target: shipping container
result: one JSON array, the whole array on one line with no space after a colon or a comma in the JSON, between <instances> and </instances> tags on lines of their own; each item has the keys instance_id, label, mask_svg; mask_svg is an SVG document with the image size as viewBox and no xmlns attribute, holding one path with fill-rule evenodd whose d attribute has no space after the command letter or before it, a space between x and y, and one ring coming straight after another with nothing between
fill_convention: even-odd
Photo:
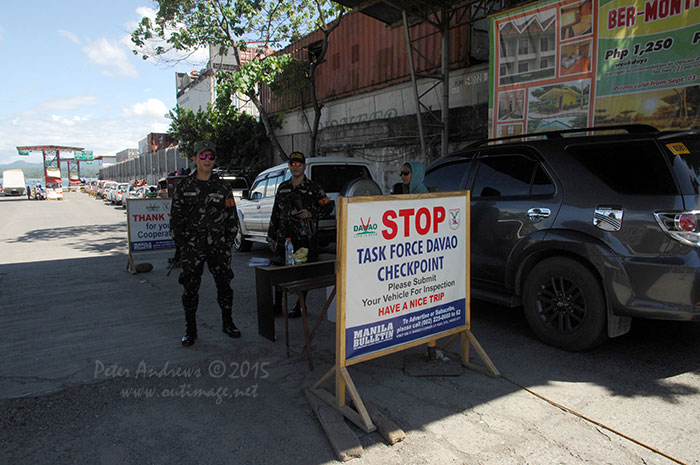
<instances>
[{"instance_id":1,"label":"shipping container","mask_svg":"<svg viewBox=\"0 0 700 465\"><path fill-rule=\"evenodd\" d=\"M317 96L320 102L327 101L367 92L410 80L410 72L404 27L389 27L384 23L356 11L343 17L340 24L331 34L328 48L324 61L316 71ZM440 72L441 62L441 34L435 27L427 23L420 23L409 28L413 44L427 60L414 53L414 65L418 73ZM450 69L462 68L469 65L469 28L467 24L453 25L450 34ZM262 92L262 102L267 112L271 113L298 108L302 103L306 107L311 106L311 95L309 90L291 95L273 95L266 86ZM309 53L314 53L319 50L323 32L317 30L277 53L281 54L290 53L299 60L308 60Z\"/></svg>"}]
</instances>

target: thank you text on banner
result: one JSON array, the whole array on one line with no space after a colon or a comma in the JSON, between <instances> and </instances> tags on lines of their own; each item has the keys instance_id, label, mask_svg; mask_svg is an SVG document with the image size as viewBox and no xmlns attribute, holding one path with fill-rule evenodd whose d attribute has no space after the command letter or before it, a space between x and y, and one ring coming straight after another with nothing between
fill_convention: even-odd
<instances>
[{"instance_id":1,"label":"thank you text on banner","mask_svg":"<svg viewBox=\"0 0 700 465\"><path fill-rule=\"evenodd\" d=\"M155 251L175 248L175 244L170 235L170 219L171 199L129 199L127 205L129 252Z\"/></svg>"},{"instance_id":2,"label":"thank you text on banner","mask_svg":"<svg viewBox=\"0 0 700 465\"><path fill-rule=\"evenodd\" d=\"M423 198L397 196L387 200L363 202L350 202L347 206L347 225L345 233L345 360L396 347L467 325L467 288L469 211L466 193L441 195L428 194Z\"/></svg>"}]
</instances>

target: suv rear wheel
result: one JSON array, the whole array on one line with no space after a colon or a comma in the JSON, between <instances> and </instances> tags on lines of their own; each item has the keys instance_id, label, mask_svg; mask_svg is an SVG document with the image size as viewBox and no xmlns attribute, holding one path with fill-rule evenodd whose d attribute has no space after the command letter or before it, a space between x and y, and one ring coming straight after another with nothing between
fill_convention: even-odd
<instances>
[{"instance_id":1,"label":"suv rear wheel","mask_svg":"<svg viewBox=\"0 0 700 465\"><path fill-rule=\"evenodd\" d=\"M549 344L566 350L577 351L592 348L607 340L605 299L600 285L594 275L584 266L578 262L569 258L557 257L544 260L533 268L525 282L523 294L523 304L527 320L532 330L540 339Z\"/></svg>"},{"instance_id":2,"label":"suv rear wheel","mask_svg":"<svg viewBox=\"0 0 700 465\"><path fill-rule=\"evenodd\" d=\"M245 239L242 233L242 229L240 224L240 220L238 220L238 230L236 235L234 239L234 247L237 252L245 252L251 250L252 243Z\"/></svg>"}]
</instances>

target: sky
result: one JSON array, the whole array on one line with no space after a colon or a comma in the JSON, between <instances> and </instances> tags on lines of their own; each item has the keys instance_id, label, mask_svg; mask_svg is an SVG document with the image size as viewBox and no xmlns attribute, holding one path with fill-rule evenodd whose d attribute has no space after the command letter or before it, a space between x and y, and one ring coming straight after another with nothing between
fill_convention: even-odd
<instances>
[{"instance_id":1,"label":"sky","mask_svg":"<svg viewBox=\"0 0 700 465\"><path fill-rule=\"evenodd\" d=\"M150 132L167 132L170 120L164 115L176 105L175 73L201 69L206 63L206 53L198 52L185 61L154 62L133 54L129 35L143 16L155 16L155 4L148 0L99 0L95 1L65 0L55 2L46 0L0 1L0 62L5 70L0 81L0 165L20 160L35 163L43 162L41 152L33 152L28 156L19 156L16 147L34 145L58 145L82 147L98 155L111 155L128 148L138 148L138 143Z\"/></svg>"}]
</instances>

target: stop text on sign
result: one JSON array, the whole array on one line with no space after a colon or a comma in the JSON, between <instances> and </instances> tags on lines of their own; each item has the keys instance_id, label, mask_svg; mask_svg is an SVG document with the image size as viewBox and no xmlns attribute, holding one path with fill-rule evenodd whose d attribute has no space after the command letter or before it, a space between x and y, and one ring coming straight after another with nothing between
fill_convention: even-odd
<instances>
[{"instance_id":1,"label":"stop text on sign","mask_svg":"<svg viewBox=\"0 0 700 465\"><path fill-rule=\"evenodd\" d=\"M386 210L382 216L382 224L387 228L382 231L382 236L387 240L394 239L401 231L403 237L409 237L414 230L420 236L428 234L432 228L432 233L437 233L439 224L445 221L446 217L446 212L444 207L440 206L436 206L431 209L426 207L422 207L417 210L413 208L394 210Z\"/></svg>"}]
</instances>

